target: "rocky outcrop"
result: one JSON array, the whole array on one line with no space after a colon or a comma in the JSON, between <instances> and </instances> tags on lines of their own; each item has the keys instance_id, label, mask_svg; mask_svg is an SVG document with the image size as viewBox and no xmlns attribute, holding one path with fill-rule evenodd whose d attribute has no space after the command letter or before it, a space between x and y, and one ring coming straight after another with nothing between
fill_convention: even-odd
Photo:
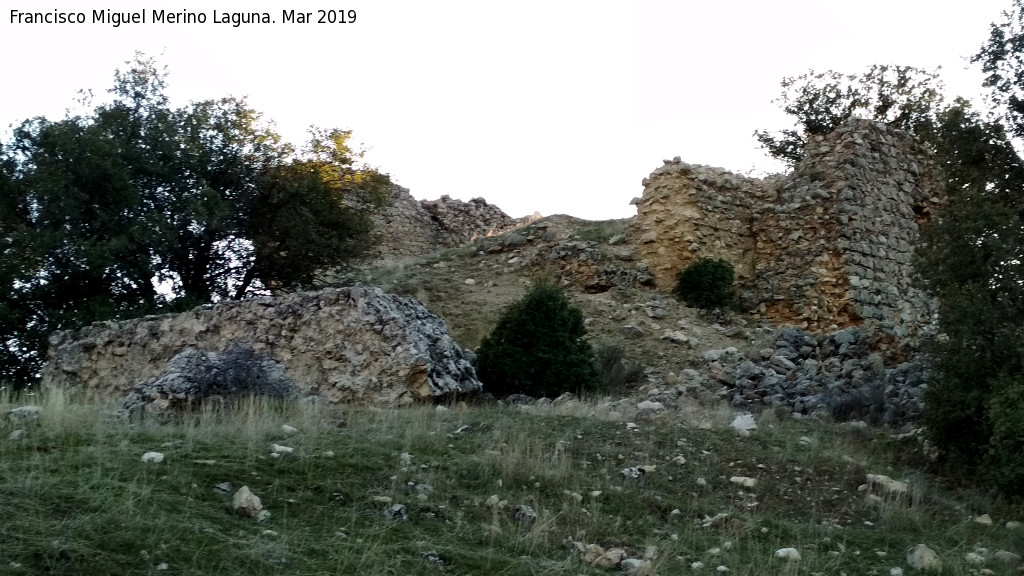
<instances>
[{"instance_id":1,"label":"rocky outcrop","mask_svg":"<svg viewBox=\"0 0 1024 576\"><path fill-rule=\"evenodd\" d=\"M374 217L374 226L380 241L372 255L375 259L398 256L420 256L443 249L461 246L479 237L498 234L515 228L538 216L516 219L509 216L496 206L488 203L482 198L475 198L467 202L450 198L447 194L436 200L415 200L408 190L397 185L392 187L392 195L390 205Z\"/></svg>"},{"instance_id":2,"label":"rocky outcrop","mask_svg":"<svg viewBox=\"0 0 1024 576\"><path fill-rule=\"evenodd\" d=\"M281 297L224 302L183 313L147 317L129 321L97 323L76 332L57 332L51 336L49 356L43 370L41 386L70 388L88 396L122 398L137 384L162 375L171 359L188 348L209 352L222 352L234 345L246 346L259 355L279 363L301 394L318 396L326 401L394 405L456 393L474 392L481 387L467 353L450 338L445 323L415 300L387 294L376 287L355 287L292 294Z\"/></svg>"},{"instance_id":3,"label":"rocky outcrop","mask_svg":"<svg viewBox=\"0 0 1024 576\"><path fill-rule=\"evenodd\" d=\"M929 219L940 202L940 187L928 154L909 134L877 122L854 120L826 136L811 136L803 160L790 175L759 180L732 174L721 169L682 163L678 158L667 162L644 180L645 194L635 201L638 212L631 226L631 236L638 246L638 256L649 265L660 290L670 291L677 273L700 257L723 258L735 266L740 291L761 317L780 324L793 324L815 331L841 328L869 321L891 325L905 337L930 324L934 311L933 301L912 283L911 255L919 224Z\"/></svg>"}]
</instances>

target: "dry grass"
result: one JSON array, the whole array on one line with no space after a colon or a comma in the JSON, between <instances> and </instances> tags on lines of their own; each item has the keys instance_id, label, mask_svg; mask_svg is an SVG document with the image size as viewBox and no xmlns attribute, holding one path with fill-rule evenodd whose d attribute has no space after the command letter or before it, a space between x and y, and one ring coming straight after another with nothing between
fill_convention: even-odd
<instances>
[{"instance_id":1,"label":"dry grass","mask_svg":"<svg viewBox=\"0 0 1024 576\"><path fill-rule=\"evenodd\" d=\"M944 574L975 574L978 568L964 559L976 547L1021 552L1024 534L1001 526L1008 520L1022 520L1024 511L978 493L950 492L925 474L900 464L913 445L894 441L881 429L859 433L813 421L764 422L750 438L740 438L726 426L734 414L726 408L686 404L655 422L636 422L623 404L597 398L527 408L502 406L344 410L315 404L248 401L233 407L191 415L175 425L125 422L111 417L111 406L76 403L56 392L32 399L43 408L39 421L16 424L28 434L22 441L5 438L16 425L5 420L0 457L0 572L18 574L562 574L606 574L585 563L572 542L624 548L632 558L649 557L654 574L690 573L693 562L728 567L731 574L888 574L891 567L906 568L904 549L923 542L937 550L946 565ZM231 514L227 499L212 489L221 482L249 486L273 515L262 524ZM868 471L908 480L910 496L871 504L858 489ZM774 549L795 546L804 558L796 565L773 559ZM409 520L393 521L383 515L388 502L405 504ZM536 512L533 522L518 522L510 511L523 504ZM638 479L624 477L619 471L632 466L654 466ZM162 464L142 464L142 453L156 450L167 455ZM295 453L271 458L271 444L293 446ZM753 490L730 482L733 475L756 478ZM970 518L988 512L998 525L982 527ZM1016 570L991 561L983 566L999 574L1014 574ZM420 554L436 552L445 563L440 566ZM292 436L281 430L286 422L300 431ZM0 401L4 410L14 406L9 398Z\"/></svg>"}]
</instances>

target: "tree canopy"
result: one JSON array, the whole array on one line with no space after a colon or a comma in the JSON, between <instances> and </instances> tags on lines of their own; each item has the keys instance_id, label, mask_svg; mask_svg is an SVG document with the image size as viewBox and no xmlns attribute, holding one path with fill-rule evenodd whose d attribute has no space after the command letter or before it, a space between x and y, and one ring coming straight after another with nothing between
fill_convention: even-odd
<instances>
[{"instance_id":1,"label":"tree canopy","mask_svg":"<svg viewBox=\"0 0 1024 576\"><path fill-rule=\"evenodd\" d=\"M22 385L34 380L42 361L49 331L81 327L89 322L185 309L199 304L266 293L268 288L294 288L309 284L318 270L343 264L370 245L370 212L384 203L390 183L388 176L361 164L361 154L348 145L349 131L312 129L310 142L301 151L282 141L269 124L241 98L227 97L172 108L165 93L167 73L152 60L138 54L127 69L116 71L110 101L56 121L38 117L21 123L0 150L0 278L6 291L0 298L0 380Z\"/></svg>"},{"instance_id":2,"label":"tree canopy","mask_svg":"<svg viewBox=\"0 0 1024 576\"><path fill-rule=\"evenodd\" d=\"M851 118L856 117L882 121L899 128L916 132L923 127L930 126L943 101L942 86L938 70L932 71L906 66L872 65L863 74L846 74L830 70L823 72L810 71L798 76L784 78L781 83L782 91L776 102L796 120L793 128L772 132L765 130L756 131L754 135L770 155L792 166L802 158L807 135L826 135Z\"/></svg>"}]
</instances>

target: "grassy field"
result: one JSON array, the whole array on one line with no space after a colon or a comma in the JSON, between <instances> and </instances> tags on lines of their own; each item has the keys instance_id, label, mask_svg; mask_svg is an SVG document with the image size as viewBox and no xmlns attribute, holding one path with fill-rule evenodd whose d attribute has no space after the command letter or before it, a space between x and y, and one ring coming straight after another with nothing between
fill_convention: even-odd
<instances>
[{"instance_id":1,"label":"grassy field","mask_svg":"<svg viewBox=\"0 0 1024 576\"><path fill-rule=\"evenodd\" d=\"M194 415L175 425L118 421L109 406L73 403L56 393L27 399L43 408L38 421L4 422L0 446L0 574L125 574L468 575L609 574L635 568L637 574L728 574L889 575L894 567L910 573L905 550L923 542L939 553L945 575L1018 574L1018 568L990 557L998 550L1022 553L1024 529L1006 528L1006 521L1024 521L1024 510L974 492L944 488L914 466L921 460L916 439L894 439L889 430L860 430L816 421L766 418L748 438L729 428L730 412L694 406L675 409L655 421L629 421L596 400L527 409L511 406L343 410L313 405L248 402L232 409ZM909 482L907 495L871 498L858 489L870 472ZM231 510L231 493L247 485L271 515L261 521L238 516ZM586 562L586 545L620 549L635 562L604 568ZM775 550L792 547L800 553L800 561L775 559ZM143 453L163 452L163 463L142 463ZM276 458L270 453L274 443L295 449ZM732 477L754 478L754 487L741 487ZM621 473L631 467L646 467L636 478ZM980 514L990 514L992 526L974 521ZM14 429L26 430L23 439L8 439ZM0 402L3 411L24 403ZM406 514L385 512L400 504Z\"/></svg>"}]
</instances>

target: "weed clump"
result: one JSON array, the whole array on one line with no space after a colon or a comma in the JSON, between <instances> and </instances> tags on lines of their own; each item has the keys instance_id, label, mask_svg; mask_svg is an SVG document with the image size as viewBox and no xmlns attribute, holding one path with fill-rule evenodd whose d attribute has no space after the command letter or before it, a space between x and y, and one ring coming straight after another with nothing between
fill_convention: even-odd
<instances>
[{"instance_id":1,"label":"weed clump","mask_svg":"<svg viewBox=\"0 0 1024 576\"><path fill-rule=\"evenodd\" d=\"M478 374L484 385L484 390L499 396L522 394L537 397L553 397L565 392L580 393L594 388L598 381L594 352L584 337L586 333L582 312L573 304L563 290L551 283L542 282L537 284L521 299L508 306L502 313L494 330L484 338L478 352Z\"/></svg>"},{"instance_id":2,"label":"weed clump","mask_svg":"<svg viewBox=\"0 0 1024 576\"><path fill-rule=\"evenodd\" d=\"M701 258L680 272L677 277L677 282L672 292L678 300L684 301L688 305L704 309L718 308L730 305L734 300L734 294L732 288L735 276L733 266L725 260L705 258Z\"/></svg>"}]
</instances>

